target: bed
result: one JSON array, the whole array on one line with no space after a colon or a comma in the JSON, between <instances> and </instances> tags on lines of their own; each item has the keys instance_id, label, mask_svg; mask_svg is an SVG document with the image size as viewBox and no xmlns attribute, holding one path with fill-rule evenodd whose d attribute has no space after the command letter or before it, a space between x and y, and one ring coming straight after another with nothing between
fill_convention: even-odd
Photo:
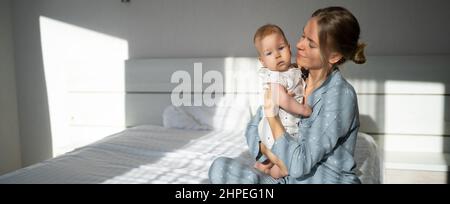
<instances>
[{"instance_id":1,"label":"bed","mask_svg":"<svg viewBox=\"0 0 450 204\"><path fill-rule=\"evenodd\" d=\"M245 163L252 164L245 141L242 130L232 131L227 130L213 131L207 131L183 130L150 125L146 125L128 129L99 141L63 155L2 176L0 176L0 183L4 184L11 183L66 183L71 184L84 183L105 184L128 183L157 183L161 184L172 183L208 183L208 169L213 160L219 156L224 156L236 158ZM370 136L361 132L357 139L356 156L358 167L357 173L362 182L367 184L381 182L381 170L379 161L374 151L376 151L375 144Z\"/></svg>"},{"instance_id":2,"label":"bed","mask_svg":"<svg viewBox=\"0 0 450 204\"><path fill-rule=\"evenodd\" d=\"M213 59L167 59L133 60L127 62L126 70L127 92L126 101L127 106L126 115L128 129L62 155L22 169L0 176L0 183L67 183L71 184L84 183L104 184L127 183L156 183L160 184L173 183L208 183L208 169L215 158L222 156L234 158L251 165L253 162L249 154L244 135L246 124L256 110L259 93L253 92L258 89L249 85L239 86L242 81L241 76L248 84L249 67L256 67L257 60L217 58ZM226 86L222 95L218 95L220 102L213 107L205 106L176 106L170 105L172 91L176 85L170 82L170 75L174 72L181 69L195 76L192 66L196 62L203 62L203 73L214 70L224 74ZM355 155L357 166L357 174L363 183L369 184L382 182L382 164L379 148L371 136L362 132L358 134ZM158 77L155 77L155 70L158 70ZM240 72L232 74L232 70ZM192 95L199 94L194 91Z\"/></svg>"}]
</instances>

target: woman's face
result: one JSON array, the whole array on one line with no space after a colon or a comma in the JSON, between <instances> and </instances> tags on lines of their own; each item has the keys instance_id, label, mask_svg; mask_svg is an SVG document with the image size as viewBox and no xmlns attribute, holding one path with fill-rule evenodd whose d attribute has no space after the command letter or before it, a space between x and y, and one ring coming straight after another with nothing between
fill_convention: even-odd
<instances>
[{"instance_id":1,"label":"woman's face","mask_svg":"<svg viewBox=\"0 0 450 204\"><path fill-rule=\"evenodd\" d=\"M296 46L297 48L297 52L296 61L299 67L303 67L310 70L315 69L321 69L323 66L320 49L319 38L319 32L316 18L311 18L307 23L304 28L303 33Z\"/></svg>"}]
</instances>

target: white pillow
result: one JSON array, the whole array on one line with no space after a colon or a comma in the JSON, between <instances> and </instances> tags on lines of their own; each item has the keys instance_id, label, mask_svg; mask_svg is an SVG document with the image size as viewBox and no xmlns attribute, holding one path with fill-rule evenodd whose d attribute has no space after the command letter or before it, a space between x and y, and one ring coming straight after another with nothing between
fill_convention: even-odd
<instances>
[{"instance_id":1,"label":"white pillow","mask_svg":"<svg viewBox=\"0 0 450 204\"><path fill-rule=\"evenodd\" d=\"M250 110L247 100L241 97L223 97L219 104L212 107L200 106L179 106L181 107L170 106L166 108L163 114L163 122L165 127L170 128L201 130L240 130L245 129L247 124L251 117Z\"/></svg>"},{"instance_id":2,"label":"white pillow","mask_svg":"<svg viewBox=\"0 0 450 204\"><path fill-rule=\"evenodd\" d=\"M213 128L205 124L203 124L195 118L192 114L188 113L188 111L184 110L183 111L183 107L177 107L172 105L165 108L165 109L163 113L163 123L164 127L169 128L185 129L196 130L210 130ZM199 111L195 111L197 116L198 115L202 115Z\"/></svg>"}]
</instances>

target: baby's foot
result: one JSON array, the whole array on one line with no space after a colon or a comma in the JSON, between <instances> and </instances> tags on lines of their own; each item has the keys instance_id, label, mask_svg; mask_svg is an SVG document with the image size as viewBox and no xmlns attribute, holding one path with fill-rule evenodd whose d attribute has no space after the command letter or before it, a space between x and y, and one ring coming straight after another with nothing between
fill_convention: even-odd
<instances>
[{"instance_id":1,"label":"baby's foot","mask_svg":"<svg viewBox=\"0 0 450 204\"><path fill-rule=\"evenodd\" d=\"M258 162L255 162L255 163L254 167L262 172L267 173L268 169L269 171L270 169L273 165L273 163L269 162L266 164Z\"/></svg>"},{"instance_id":2,"label":"baby's foot","mask_svg":"<svg viewBox=\"0 0 450 204\"><path fill-rule=\"evenodd\" d=\"M280 168L276 165L274 165L271 169L270 167L269 175L274 178L276 179L281 178L286 176L288 175L283 174Z\"/></svg>"}]
</instances>

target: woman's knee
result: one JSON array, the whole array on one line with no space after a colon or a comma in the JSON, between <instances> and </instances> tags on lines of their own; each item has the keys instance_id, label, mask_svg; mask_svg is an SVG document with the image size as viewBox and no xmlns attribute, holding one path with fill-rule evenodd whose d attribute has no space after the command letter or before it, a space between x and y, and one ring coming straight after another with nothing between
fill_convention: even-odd
<instances>
[{"instance_id":1,"label":"woman's knee","mask_svg":"<svg viewBox=\"0 0 450 204\"><path fill-rule=\"evenodd\" d=\"M208 175L211 183L220 183L224 182L222 180L224 174L226 174L226 170L227 164L229 164L230 163L232 159L230 158L224 157L220 157L216 159L215 159L211 165L209 169Z\"/></svg>"},{"instance_id":2,"label":"woman's knee","mask_svg":"<svg viewBox=\"0 0 450 204\"><path fill-rule=\"evenodd\" d=\"M223 169L224 165L225 167L227 163L230 163L231 158L223 157L218 157L220 158L215 159L211 165L210 170L213 169Z\"/></svg>"}]
</instances>

